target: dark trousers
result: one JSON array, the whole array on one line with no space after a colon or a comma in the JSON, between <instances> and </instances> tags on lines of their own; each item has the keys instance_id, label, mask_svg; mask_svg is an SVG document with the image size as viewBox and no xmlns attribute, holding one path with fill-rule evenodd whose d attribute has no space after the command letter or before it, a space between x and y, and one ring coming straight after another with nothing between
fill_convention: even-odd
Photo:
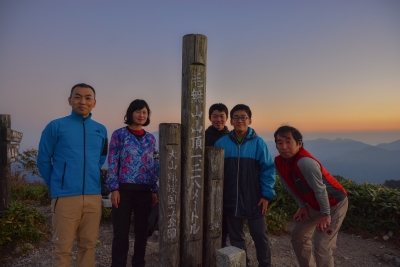
<instances>
[{"instance_id":1,"label":"dark trousers","mask_svg":"<svg viewBox=\"0 0 400 267\"><path fill-rule=\"evenodd\" d=\"M271 256L270 243L267 234L268 232L264 217L255 219L248 219L248 225L250 234L254 242L256 250L257 259L259 263L259 266L266 267L271 267ZM230 241L231 245L237 247L246 251L246 257L247 267L249 264L249 259L247 255L247 251L245 237L244 228L244 219L237 218L233 217L227 217L227 222L229 233Z\"/></svg>"},{"instance_id":2,"label":"dark trousers","mask_svg":"<svg viewBox=\"0 0 400 267\"><path fill-rule=\"evenodd\" d=\"M113 223L113 232L114 234L112 246L112 267L126 267L127 257L129 246L129 230L131 222L132 210L134 214L134 233L135 237L134 246L134 253L132 257L132 267L145 267L145 260L144 260L147 242L147 235L148 217L151 210L152 197L152 193L149 191L120 190L120 202L118 208L112 207Z\"/></svg>"},{"instance_id":3,"label":"dark trousers","mask_svg":"<svg viewBox=\"0 0 400 267\"><path fill-rule=\"evenodd\" d=\"M226 214L224 212L222 215L222 241L221 248L223 248L227 246L228 234L228 230Z\"/></svg>"}]
</instances>

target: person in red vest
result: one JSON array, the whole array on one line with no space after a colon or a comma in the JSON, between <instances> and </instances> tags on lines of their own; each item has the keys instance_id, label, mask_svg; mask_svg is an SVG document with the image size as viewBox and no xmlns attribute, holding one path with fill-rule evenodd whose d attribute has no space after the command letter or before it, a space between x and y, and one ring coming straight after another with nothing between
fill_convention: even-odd
<instances>
[{"instance_id":1,"label":"person in red vest","mask_svg":"<svg viewBox=\"0 0 400 267\"><path fill-rule=\"evenodd\" d=\"M339 182L323 167L321 163L310 154L303 146L303 139L301 134L296 128L289 126L281 126L274 134L276 147L280 155L275 158L275 165L278 176L280 177L288 191L298 204L299 208L293 216L293 220L295 224L291 232L291 239L292 245L298 260L301 267L309 266L328 267L334 266L333 253L336 247L336 243L338 232L345 217L348 207L348 203L347 192Z\"/></svg>"}]
</instances>

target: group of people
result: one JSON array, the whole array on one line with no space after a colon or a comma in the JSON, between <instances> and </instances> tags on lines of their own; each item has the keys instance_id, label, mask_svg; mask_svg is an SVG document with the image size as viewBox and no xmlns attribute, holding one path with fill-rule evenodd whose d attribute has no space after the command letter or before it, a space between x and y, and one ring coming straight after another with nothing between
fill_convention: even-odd
<instances>
[{"instance_id":1,"label":"group of people","mask_svg":"<svg viewBox=\"0 0 400 267\"><path fill-rule=\"evenodd\" d=\"M159 165L156 155L156 138L142 128L150 124L150 107L144 100L136 99L129 104L124 120L126 126L114 131L108 144L106 127L92 120L91 110L96 106L95 90L92 86L82 83L72 87L68 101L72 109L71 115L51 121L42 132L39 146L38 159L39 170L51 194L51 202L53 237L53 266L70 266L73 240L77 237L77 266L95 266L94 249L96 245L102 208L100 170L108 155L108 172L106 182L111 194L113 223L112 266L126 266L129 244L129 230L133 211L135 241L131 266L145 266L148 216L157 199ZM303 137L296 128L289 126L280 126L273 135L279 155L273 159L264 140L250 126L252 122L252 113L249 106L242 104L235 105L228 114L228 109L222 102L210 106L209 117L211 124L205 131L205 146L215 146L224 148L224 192L223 196L222 247L226 246L229 237L230 244L246 251L244 227L245 220L255 245L259 266L271 266L271 253L267 227L265 220L269 202L275 197L275 176L279 177L300 208L293 216L294 227L291 232L291 241L300 266L334 266L333 256L338 232L347 211L348 204L346 191L337 181L303 146ZM233 130L229 131L226 125L229 117Z\"/></svg>"}]
</instances>

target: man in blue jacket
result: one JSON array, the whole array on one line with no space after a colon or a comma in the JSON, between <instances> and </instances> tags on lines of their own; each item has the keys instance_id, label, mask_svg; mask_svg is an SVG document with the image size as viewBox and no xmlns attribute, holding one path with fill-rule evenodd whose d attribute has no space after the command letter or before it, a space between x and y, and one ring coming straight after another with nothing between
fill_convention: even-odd
<instances>
[{"instance_id":1,"label":"man in blue jacket","mask_svg":"<svg viewBox=\"0 0 400 267\"><path fill-rule=\"evenodd\" d=\"M96 245L101 214L101 189L100 170L106 159L107 151L107 132L105 127L91 119L91 110L96 106L95 91L90 85L81 83L72 87L68 100L72 110L71 115L51 121L43 131L40 141L37 162L40 173L50 191L51 197L52 224L53 230L53 266L64 266L68 267L71 265L72 245L76 234L77 238L78 248L76 266L87 267L95 266L95 253L94 249Z\"/></svg>"},{"instance_id":2,"label":"man in blue jacket","mask_svg":"<svg viewBox=\"0 0 400 267\"><path fill-rule=\"evenodd\" d=\"M275 172L274 163L264 140L256 134L254 130L248 126L253 122L251 118L252 114L250 108L243 104L237 104L230 112L230 122L234 129L230 134L219 139L215 144L215 146L224 148L224 185L223 208L226 215L231 245L235 246L246 251L246 247L245 236L243 228L245 219L247 220L250 233L255 244L257 257L260 266L271 266L271 253L265 220L265 216L268 206L268 202L275 197L275 192L273 188L275 182ZM247 256L247 265L249 264L249 260Z\"/></svg>"}]
</instances>

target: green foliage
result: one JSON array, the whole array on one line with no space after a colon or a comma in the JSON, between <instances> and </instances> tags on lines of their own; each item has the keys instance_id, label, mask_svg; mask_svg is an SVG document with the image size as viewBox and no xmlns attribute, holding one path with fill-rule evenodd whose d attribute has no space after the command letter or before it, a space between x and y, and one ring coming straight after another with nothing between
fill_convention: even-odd
<instances>
[{"instance_id":1,"label":"green foliage","mask_svg":"<svg viewBox=\"0 0 400 267\"><path fill-rule=\"evenodd\" d=\"M46 185L42 182L32 182L34 183L29 182L25 179L25 175L21 170L16 170L11 176L11 197L13 200L24 201L32 201L37 202L43 205L50 204L50 193Z\"/></svg>"},{"instance_id":2,"label":"green foliage","mask_svg":"<svg viewBox=\"0 0 400 267\"><path fill-rule=\"evenodd\" d=\"M288 215L282 208L279 208L275 209L269 209L265 217L265 220L268 227L268 231L271 233L276 234L280 234L285 233L288 231L286 225L287 220L288 222Z\"/></svg>"},{"instance_id":3,"label":"green foliage","mask_svg":"<svg viewBox=\"0 0 400 267\"><path fill-rule=\"evenodd\" d=\"M286 223L291 220L293 214L297 211L298 207L296 203L284 186L280 178L276 177L276 181L274 189L276 194L274 199L270 201L266 218L266 224L267 222L269 232L276 234L282 233L287 231L286 227Z\"/></svg>"},{"instance_id":4,"label":"green foliage","mask_svg":"<svg viewBox=\"0 0 400 267\"><path fill-rule=\"evenodd\" d=\"M101 222L110 222L112 219L112 208L105 208L103 207L102 209Z\"/></svg>"},{"instance_id":5,"label":"green foliage","mask_svg":"<svg viewBox=\"0 0 400 267\"><path fill-rule=\"evenodd\" d=\"M390 189L385 186L368 183L358 184L348 179L344 179L340 176L336 178L341 183L348 193L349 203L349 208L343 224L343 229L354 229L363 230L372 233L376 233L392 231L396 234L400 234L400 189Z\"/></svg>"},{"instance_id":6,"label":"green foliage","mask_svg":"<svg viewBox=\"0 0 400 267\"><path fill-rule=\"evenodd\" d=\"M35 149L31 147L31 148L24 150L18 157L18 163L20 164L19 169L22 171L30 173L30 174L36 176L41 177L41 176L38 169L37 162L38 151Z\"/></svg>"},{"instance_id":7,"label":"green foliage","mask_svg":"<svg viewBox=\"0 0 400 267\"><path fill-rule=\"evenodd\" d=\"M31 243L39 243L43 239L45 235L40 230L45 228L46 223L44 216L34 209L26 206L23 202L12 201L7 209L0 212L0 249L4 249L10 244L23 244L28 242Z\"/></svg>"},{"instance_id":8,"label":"green foliage","mask_svg":"<svg viewBox=\"0 0 400 267\"><path fill-rule=\"evenodd\" d=\"M373 234L378 234L383 232L392 231L399 236L400 232L400 189L391 189L385 186L366 183L360 184L336 175L336 177L348 193L349 205L348 211L341 229L355 229ZM297 204L283 185L278 177L275 186L276 196L269 204L266 220L270 233L280 233L285 231L286 222L291 221L293 215L298 209Z\"/></svg>"}]
</instances>

